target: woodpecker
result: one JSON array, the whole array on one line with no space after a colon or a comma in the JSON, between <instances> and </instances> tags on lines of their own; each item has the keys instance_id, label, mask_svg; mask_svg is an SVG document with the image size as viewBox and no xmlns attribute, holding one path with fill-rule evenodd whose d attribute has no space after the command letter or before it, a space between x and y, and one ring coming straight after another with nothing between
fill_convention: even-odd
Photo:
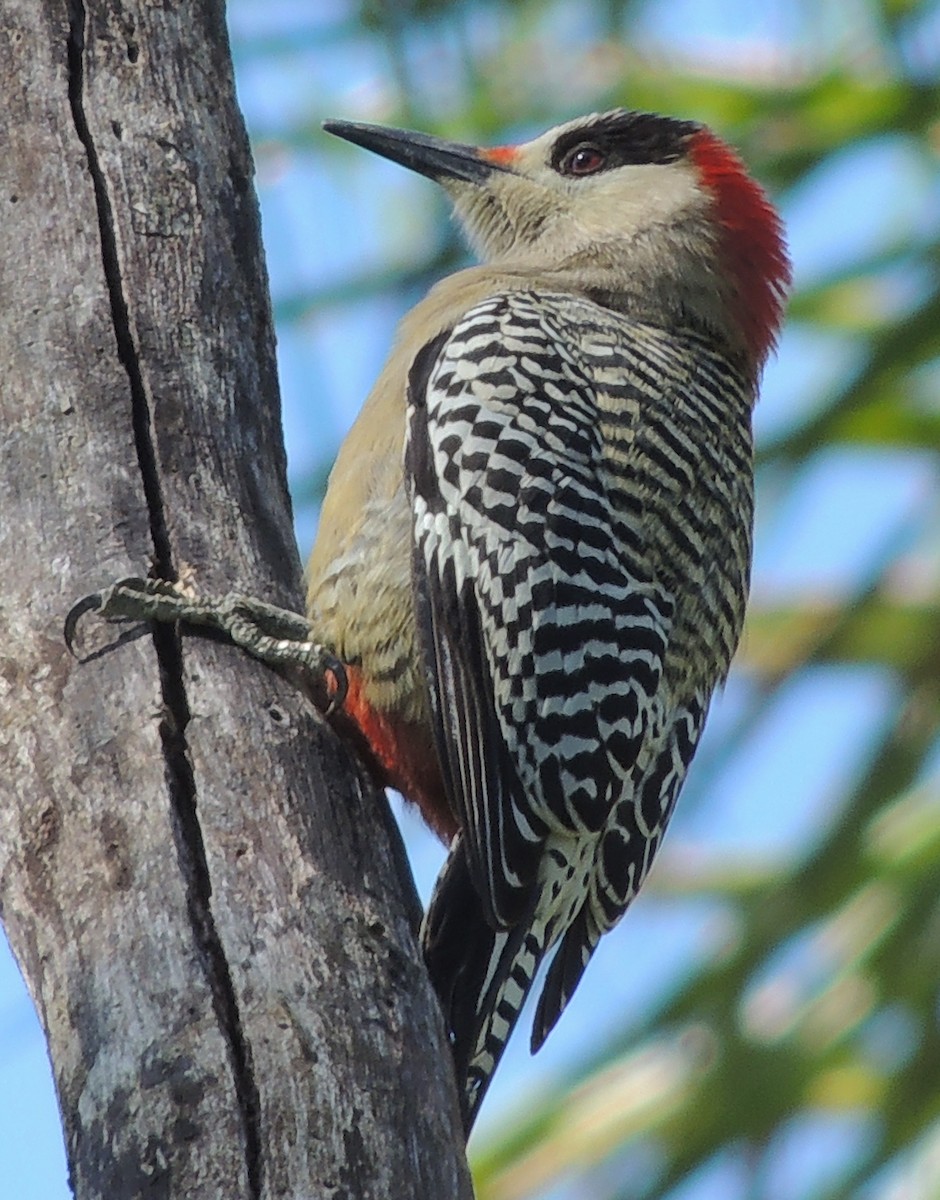
<instances>
[{"instance_id":1,"label":"woodpecker","mask_svg":"<svg viewBox=\"0 0 940 1200\"><path fill-rule=\"evenodd\" d=\"M422 926L422 949L450 1031L468 1133L541 961L552 955L534 1018L531 1047L536 1051L563 1013L601 936L621 918L649 871L699 739L712 694L727 674L741 631L750 573L753 490L751 417L762 368L778 332L791 275L779 217L734 151L703 124L619 108L568 122L522 145L480 149L413 132L344 121L325 122L326 130L432 178L442 186L482 263L443 280L403 319L392 354L336 459L309 568L307 622L260 604L195 604L159 582L128 581L77 605L69 621L83 610L219 625L259 656L329 670L340 683L333 720L360 744L382 782L403 792L450 848Z\"/></svg>"}]
</instances>

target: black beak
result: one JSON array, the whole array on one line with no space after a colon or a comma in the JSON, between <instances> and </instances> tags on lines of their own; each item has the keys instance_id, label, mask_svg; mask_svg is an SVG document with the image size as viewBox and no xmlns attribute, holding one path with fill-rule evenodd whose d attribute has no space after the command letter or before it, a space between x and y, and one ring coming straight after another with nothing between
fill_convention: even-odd
<instances>
[{"instance_id":1,"label":"black beak","mask_svg":"<svg viewBox=\"0 0 940 1200\"><path fill-rule=\"evenodd\" d=\"M436 181L455 179L481 185L494 171L510 169L485 157L486 152L472 146L451 142L425 134L368 124L336 120L323 121L324 130L385 157Z\"/></svg>"}]
</instances>

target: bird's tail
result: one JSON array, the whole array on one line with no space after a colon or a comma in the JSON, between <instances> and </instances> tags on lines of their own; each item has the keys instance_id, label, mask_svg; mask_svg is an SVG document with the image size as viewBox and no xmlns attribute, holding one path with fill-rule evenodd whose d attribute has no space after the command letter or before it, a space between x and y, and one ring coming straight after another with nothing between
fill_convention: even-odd
<instances>
[{"instance_id":1,"label":"bird's tail","mask_svg":"<svg viewBox=\"0 0 940 1200\"><path fill-rule=\"evenodd\" d=\"M601 933L589 903L585 902L565 932L551 962L534 1017L531 1039L531 1050L533 1054L538 1051L557 1022L575 991L587 965L601 937Z\"/></svg>"},{"instance_id":2,"label":"bird's tail","mask_svg":"<svg viewBox=\"0 0 940 1200\"><path fill-rule=\"evenodd\" d=\"M430 977L439 997L450 1034L462 1102L465 1128L468 1135L548 945L548 930L530 926L531 912L509 930L495 930L487 923L479 897L473 886L462 838L457 838L437 883L422 928L422 943Z\"/></svg>"}]
</instances>

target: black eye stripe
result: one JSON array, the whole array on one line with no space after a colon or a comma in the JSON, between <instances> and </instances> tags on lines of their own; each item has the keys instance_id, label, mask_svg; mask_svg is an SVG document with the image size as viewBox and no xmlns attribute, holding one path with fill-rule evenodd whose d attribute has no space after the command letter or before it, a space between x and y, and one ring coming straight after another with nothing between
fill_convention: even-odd
<instances>
[{"instance_id":1,"label":"black eye stripe","mask_svg":"<svg viewBox=\"0 0 940 1200\"><path fill-rule=\"evenodd\" d=\"M701 128L697 123L679 120L654 114L617 110L597 117L563 133L552 148L551 167L562 174L591 174L629 164L667 163L676 161L684 155L688 139ZM581 147L594 149L604 157L604 164L591 171L579 172L570 170L572 152Z\"/></svg>"}]
</instances>

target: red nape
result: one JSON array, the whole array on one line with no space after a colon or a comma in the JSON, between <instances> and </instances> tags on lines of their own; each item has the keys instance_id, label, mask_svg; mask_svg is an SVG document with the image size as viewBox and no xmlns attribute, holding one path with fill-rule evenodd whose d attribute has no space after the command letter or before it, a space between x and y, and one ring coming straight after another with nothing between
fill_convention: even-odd
<instances>
[{"instance_id":1,"label":"red nape","mask_svg":"<svg viewBox=\"0 0 940 1200\"><path fill-rule=\"evenodd\" d=\"M749 175L737 154L709 130L703 128L692 136L689 153L698 170L703 184L713 194L717 219L723 235L727 268L736 281L738 321L759 369L774 345L782 318L783 306L791 280L791 268L779 216L763 190Z\"/></svg>"},{"instance_id":2,"label":"red nape","mask_svg":"<svg viewBox=\"0 0 940 1200\"><path fill-rule=\"evenodd\" d=\"M352 724L381 785L392 787L417 806L424 820L445 843L449 844L459 827L444 794L439 768L430 732L423 727L377 710L365 700L362 673L358 668L346 665L348 691L337 721Z\"/></svg>"}]
</instances>

